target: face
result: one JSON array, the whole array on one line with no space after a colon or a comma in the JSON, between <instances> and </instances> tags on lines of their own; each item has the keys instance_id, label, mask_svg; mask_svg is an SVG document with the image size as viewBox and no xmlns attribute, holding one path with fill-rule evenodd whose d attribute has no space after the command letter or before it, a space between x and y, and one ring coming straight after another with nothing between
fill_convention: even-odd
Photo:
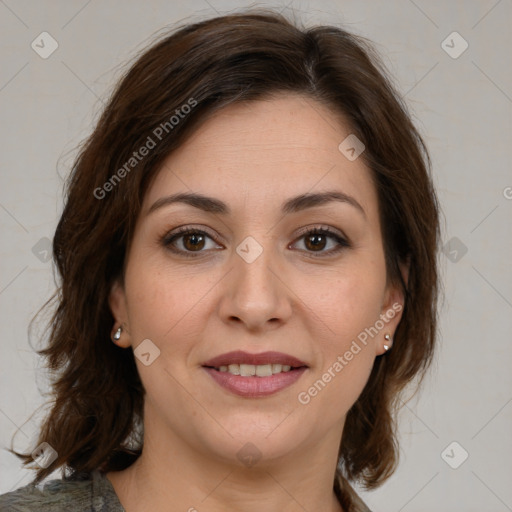
<instances>
[{"instance_id":1,"label":"face","mask_svg":"<svg viewBox=\"0 0 512 512\"><path fill-rule=\"evenodd\" d=\"M252 443L265 461L290 456L328 443L337 450L346 414L364 388L376 357L384 354L385 334L393 335L401 316L402 294L387 282L376 191L369 170L360 158L350 161L337 147L351 133L350 127L323 106L306 97L288 95L226 108L208 119L181 148L169 156L147 192L127 258L124 283L113 286L109 302L116 321L126 326L118 344L136 349L136 362L145 390L145 436L163 443L186 446L209 458L234 461L245 443ZM177 194L192 194L212 198L172 201Z\"/></svg>"}]
</instances>

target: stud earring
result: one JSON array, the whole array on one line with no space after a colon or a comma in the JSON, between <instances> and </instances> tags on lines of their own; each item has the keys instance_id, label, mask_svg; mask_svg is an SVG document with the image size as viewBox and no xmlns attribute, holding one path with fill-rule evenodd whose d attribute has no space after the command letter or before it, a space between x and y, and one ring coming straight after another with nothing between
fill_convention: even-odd
<instances>
[{"instance_id":1,"label":"stud earring","mask_svg":"<svg viewBox=\"0 0 512 512\"><path fill-rule=\"evenodd\" d=\"M390 349L392 343L391 342L391 338L389 334L385 334L384 339L389 343L384 344L384 348L386 352L387 351Z\"/></svg>"},{"instance_id":2,"label":"stud earring","mask_svg":"<svg viewBox=\"0 0 512 512\"><path fill-rule=\"evenodd\" d=\"M122 330L122 329L120 326L115 332L112 337L113 341L115 342L119 340L121 336Z\"/></svg>"}]
</instances>

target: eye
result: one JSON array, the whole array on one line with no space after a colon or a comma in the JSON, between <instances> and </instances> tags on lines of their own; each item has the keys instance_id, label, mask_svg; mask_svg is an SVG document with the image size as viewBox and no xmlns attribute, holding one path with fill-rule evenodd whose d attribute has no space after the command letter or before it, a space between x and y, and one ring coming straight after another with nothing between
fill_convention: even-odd
<instances>
[{"instance_id":1,"label":"eye","mask_svg":"<svg viewBox=\"0 0 512 512\"><path fill-rule=\"evenodd\" d=\"M298 240L305 240L303 242L307 252L320 253L320 256L312 255L314 257L321 257L333 255L350 246L349 242L340 234L327 227L316 227L303 232ZM332 248L327 251L323 250L327 247L329 238L331 240Z\"/></svg>"},{"instance_id":2,"label":"eye","mask_svg":"<svg viewBox=\"0 0 512 512\"><path fill-rule=\"evenodd\" d=\"M172 251L187 256L195 256L190 253L198 253L202 252L206 245L206 239L213 241L213 238L205 231L188 227L183 227L163 237L162 242L164 245ZM208 249L212 249L212 247L205 247ZM182 247L176 247L176 245L181 246Z\"/></svg>"},{"instance_id":3,"label":"eye","mask_svg":"<svg viewBox=\"0 0 512 512\"><path fill-rule=\"evenodd\" d=\"M213 236L203 230L193 228L185 226L163 236L161 240L163 245L173 252L188 257L194 257L196 253L200 254L206 251L202 249L212 250L216 248L221 249L223 247L213 244L213 247L207 247L207 240L213 241ZM305 230L297 240L304 240L304 247L303 251L313 253L320 253L319 256L311 254L312 257L322 257L335 254L350 246L349 242L340 234L327 227L317 227ZM327 251L324 250L331 240L331 249ZM297 243L296 241L288 247L291 247Z\"/></svg>"}]
</instances>

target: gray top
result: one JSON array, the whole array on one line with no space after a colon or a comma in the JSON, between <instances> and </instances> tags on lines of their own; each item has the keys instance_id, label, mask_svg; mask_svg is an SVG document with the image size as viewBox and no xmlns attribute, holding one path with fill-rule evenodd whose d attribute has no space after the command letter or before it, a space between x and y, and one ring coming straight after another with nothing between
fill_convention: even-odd
<instances>
[{"instance_id":1,"label":"gray top","mask_svg":"<svg viewBox=\"0 0 512 512\"><path fill-rule=\"evenodd\" d=\"M121 512L125 512L110 482L102 472L93 471L90 479L74 481L66 480L51 480L45 484L42 491L32 483L13 491L0 496L0 512ZM349 512L371 512L351 487L347 484L347 490L353 500Z\"/></svg>"},{"instance_id":2,"label":"gray top","mask_svg":"<svg viewBox=\"0 0 512 512\"><path fill-rule=\"evenodd\" d=\"M38 489L34 484L29 484L16 490L0 496L0 512L63 512L125 512L110 482L103 473L96 471L91 473L91 479L79 481L53 480L46 483L43 490Z\"/></svg>"}]
</instances>

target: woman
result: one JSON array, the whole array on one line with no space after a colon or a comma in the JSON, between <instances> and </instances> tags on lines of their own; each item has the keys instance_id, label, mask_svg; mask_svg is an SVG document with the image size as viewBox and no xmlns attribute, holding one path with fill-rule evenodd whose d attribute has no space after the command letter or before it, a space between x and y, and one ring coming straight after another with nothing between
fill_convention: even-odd
<instances>
[{"instance_id":1,"label":"woman","mask_svg":"<svg viewBox=\"0 0 512 512\"><path fill-rule=\"evenodd\" d=\"M53 406L41 429L37 448L20 457L38 470L33 484L1 496L2 510L199 510L368 511L349 481L372 489L382 484L396 468L395 410L403 387L424 374L432 359L436 334L438 208L425 146L369 44L337 27L299 28L276 13L259 11L219 17L181 28L150 47L133 65L118 86L90 138L80 151L69 180L65 207L54 237L54 257L61 279L48 347L42 351L55 375ZM41 490L34 486L59 467L64 479L51 481Z\"/></svg>"}]
</instances>

